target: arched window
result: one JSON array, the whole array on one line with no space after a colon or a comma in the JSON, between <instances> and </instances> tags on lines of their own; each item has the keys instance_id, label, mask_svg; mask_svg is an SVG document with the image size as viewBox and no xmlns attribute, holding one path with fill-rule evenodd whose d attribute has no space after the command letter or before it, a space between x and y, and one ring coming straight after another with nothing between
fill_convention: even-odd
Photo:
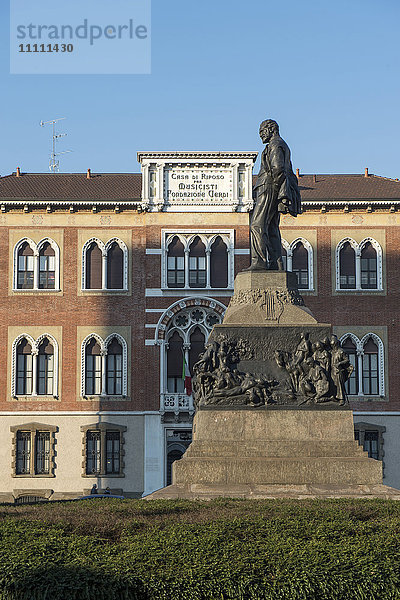
<instances>
[{"instance_id":1,"label":"arched window","mask_svg":"<svg viewBox=\"0 0 400 600\"><path fill-rule=\"evenodd\" d=\"M49 395L53 394L54 382L54 350L53 346L47 338L44 338L40 345L39 345L37 361L37 393L40 395Z\"/></svg>"},{"instance_id":2,"label":"arched window","mask_svg":"<svg viewBox=\"0 0 400 600\"><path fill-rule=\"evenodd\" d=\"M167 390L171 393L183 393L184 389L183 368L183 342L182 338L176 330L168 340L167 359Z\"/></svg>"},{"instance_id":3,"label":"arched window","mask_svg":"<svg viewBox=\"0 0 400 600\"><path fill-rule=\"evenodd\" d=\"M193 374L193 367L198 360L200 354L204 351L205 343L205 336L199 327L196 327L193 331L190 336L189 364L189 369L191 374Z\"/></svg>"},{"instance_id":4,"label":"arched window","mask_svg":"<svg viewBox=\"0 0 400 600\"><path fill-rule=\"evenodd\" d=\"M168 246L167 265L167 287L181 288L185 287L185 269L184 246L176 235Z\"/></svg>"},{"instance_id":5,"label":"arched window","mask_svg":"<svg viewBox=\"0 0 400 600\"><path fill-rule=\"evenodd\" d=\"M108 249L107 254L107 289L123 289L124 259L124 254L122 249L117 242L113 242Z\"/></svg>"},{"instance_id":6,"label":"arched window","mask_svg":"<svg viewBox=\"0 0 400 600\"><path fill-rule=\"evenodd\" d=\"M227 248L221 237L219 235L211 246L210 267L210 283L212 288L226 288L228 284L228 257Z\"/></svg>"},{"instance_id":7,"label":"arched window","mask_svg":"<svg viewBox=\"0 0 400 600\"><path fill-rule=\"evenodd\" d=\"M114 337L107 347L106 366L107 395L122 395L123 354L123 349L117 338Z\"/></svg>"},{"instance_id":8,"label":"arched window","mask_svg":"<svg viewBox=\"0 0 400 600\"><path fill-rule=\"evenodd\" d=\"M340 250L339 257L340 281L340 289L356 289L356 255L354 250L349 242L345 242Z\"/></svg>"},{"instance_id":9,"label":"arched window","mask_svg":"<svg viewBox=\"0 0 400 600\"><path fill-rule=\"evenodd\" d=\"M85 259L85 268L86 280L85 285L86 289L102 289L102 252L97 243L93 241L86 250Z\"/></svg>"},{"instance_id":10,"label":"arched window","mask_svg":"<svg viewBox=\"0 0 400 600\"><path fill-rule=\"evenodd\" d=\"M18 250L17 263L17 289L33 289L34 285L34 252L28 243L24 242Z\"/></svg>"},{"instance_id":11,"label":"arched window","mask_svg":"<svg viewBox=\"0 0 400 600\"><path fill-rule=\"evenodd\" d=\"M350 377L345 384L346 388L347 394L352 395L357 395L359 390L358 358L357 355L357 346L350 337L347 337L345 341L342 344L342 346L349 358L350 363L353 365L353 371Z\"/></svg>"},{"instance_id":12,"label":"arched window","mask_svg":"<svg viewBox=\"0 0 400 600\"><path fill-rule=\"evenodd\" d=\"M377 253L375 249L369 241L363 247L361 251L361 289L376 289L378 281L377 280Z\"/></svg>"},{"instance_id":13,"label":"arched window","mask_svg":"<svg viewBox=\"0 0 400 600\"><path fill-rule=\"evenodd\" d=\"M190 246L189 259L189 287L198 288L206 287L206 264L205 245L197 235Z\"/></svg>"},{"instance_id":14,"label":"arched window","mask_svg":"<svg viewBox=\"0 0 400 600\"><path fill-rule=\"evenodd\" d=\"M341 339L341 343L344 350L348 355L350 361L354 368L353 372L350 378L346 383L347 391L349 395L367 396L384 396L385 385L384 376L384 348L381 339L374 333L368 333L360 340L353 334L345 334Z\"/></svg>"},{"instance_id":15,"label":"arched window","mask_svg":"<svg viewBox=\"0 0 400 600\"><path fill-rule=\"evenodd\" d=\"M82 347L82 373L81 392L83 396L120 396L125 397L127 394L127 345L124 339L119 334L115 333L111 334L103 341L101 337L94 333L83 340Z\"/></svg>"},{"instance_id":16,"label":"arched window","mask_svg":"<svg viewBox=\"0 0 400 600\"><path fill-rule=\"evenodd\" d=\"M55 289L55 279L56 261L55 252L49 242L45 242L40 249L39 254L39 289Z\"/></svg>"},{"instance_id":17,"label":"arched window","mask_svg":"<svg viewBox=\"0 0 400 600\"><path fill-rule=\"evenodd\" d=\"M16 395L31 395L33 388L33 363L32 346L24 337L18 344L16 350Z\"/></svg>"},{"instance_id":18,"label":"arched window","mask_svg":"<svg viewBox=\"0 0 400 600\"><path fill-rule=\"evenodd\" d=\"M304 246L302 242L298 242L295 246L292 251L292 272L296 273L298 281L298 285L299 289L309 289L309 281L308 258L308 252Z\"/></svg>"},{"instance_id":19,"label":"arched window","mask_svg":"<svg viewBox=\"0 0 400 600\"><path fill-rule=\"evenodd\" d=\"M365 395L379 395L379 362L378 360L379 350L371 336L364 344L363 349L362 378L363 376L363 391Z\"/></svg>"},{"instance_id":20,"label":"arched window","mask_svg":"<svg viewBox=\"0 0 400 600\"><path fill-rule=\"evenodd\" d=\"M102 390L102 364L101 349L98 341L94 337L86 344L85 353L85 390L87 395L100 395Z\"/></svg>"}]
</instances>

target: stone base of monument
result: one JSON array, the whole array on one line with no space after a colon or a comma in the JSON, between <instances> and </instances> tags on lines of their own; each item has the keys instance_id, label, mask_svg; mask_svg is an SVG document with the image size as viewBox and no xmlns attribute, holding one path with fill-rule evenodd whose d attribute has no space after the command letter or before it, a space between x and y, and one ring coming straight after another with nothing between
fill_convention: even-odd
<instances>
[{"instance_id":1,"label":"stone base of monument","mask_svg":"<svg viewBox=\"0 0 400 600\"><path fill-rule=\"evenodd\" d=\"M237 275L233 294L222 324L214 327L205 351L196 365L193 386L197 409L193 426L193 441L182 459L173 464L173 484L150 495L147 499L166 498L195 498L210 499L218 496L248 498L367 497L400 499L400 491L382 485L382 462L369 458L354 439L354 424L344 387L351 370L350 364L329 324L319 324L304 303L297 289L297 276L292 273L267 271L245 271Z\"/></svg>"},{"instance_id":2,"label":"stone base of monument","mask_svg":"<svg viewBox=\"0 0 400 600\"><path fill-rule=\"evenodd\" d=\"M382 463L369 457L354 439L354 428L351 410L265 409L250 410L245 408L234 410L199 410L195 416L192 443L182 459L173 463L173 484L150 495L147 499L175 498L210 499L217 497L254 498L321 498L325 497L390 498L400 500L400 491L382 485Z\"/></svg>"}]
</instances>

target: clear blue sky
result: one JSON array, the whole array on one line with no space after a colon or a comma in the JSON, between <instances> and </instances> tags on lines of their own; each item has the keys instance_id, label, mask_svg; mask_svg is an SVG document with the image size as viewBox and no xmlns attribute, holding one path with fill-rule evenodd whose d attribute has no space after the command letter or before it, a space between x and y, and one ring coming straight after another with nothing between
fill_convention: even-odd
<instances>
[{"instance_id":1,"label":"clear blue sky","mask_svg":"<svg viewBox=\"0 0 400 600\"><path fill-rule=\"evenodd\" d=\"M85 171L89 167L96 172L137 172L136 151L141 150L262 150L257 128L263 118L275 118L280 124L282 135L292 148L293 165L305 173L361 173L366 165L374 173L389 177L400 177L400 79L399 75L400 49L399 37L400 7L398 0L335 0L240 1L236 0L152 0L152 75L9 75L9 0L0 0L0 174L5 175L19 166L25 171L48 171L51 130L39 128L39 121L65 115L62 130L68 133L59 149L72 149L73 153L62 157L61 172Z\"/></svg>"}]
</instances>

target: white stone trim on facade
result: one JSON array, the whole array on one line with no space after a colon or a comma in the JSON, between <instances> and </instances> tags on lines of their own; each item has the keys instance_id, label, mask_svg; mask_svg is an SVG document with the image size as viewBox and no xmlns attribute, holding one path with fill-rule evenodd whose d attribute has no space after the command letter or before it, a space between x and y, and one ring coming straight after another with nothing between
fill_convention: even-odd
<instances>
[{"instance_id":1,"label":"white stone trim on facade","mask_svg":"<svg viewBox=\"0 0 400 600\"><path fill-rule=\"evenodd\" d=\"M86 288L86 253L89 247L92 243L96 243L102 253L102 287L94 291L108 290L124 292L128 290L128 250L126 244L120 239L116 237L111 238L105 243L97 237L92 237L86 241L82 248L82 254L81 273L82 271L81 287L82 291L90 291L94 288ZM107 257L108 251L114 242L117 243L123 252L123 288L114 290L107 287Z\"/></svg>"},{"instance_id":2,"label":"white stone trim on facade","mask_svg":"<svg viewBox=\"0 0 400 600\"><path fill-rule=\"evenodd\" d=\"M178 230L166 229L161 230L161 289L166 290L170 290L175 289L167 287L167 263L168 247L174 238L178 237L184 247L185 263L185 288L177 288L182 293L199 289L208 291L212 289L210 283L210 259L211 247L217 237L220 237L226 246L228 258L228 285L225 289L229 290L233 289L234 281L234 237L235 233L233 229L220 230L214 229L182 229ZM207 266L207 283L205 288L190 288L188 279L189 259L190 245L196 237L199 237L205 246Z\"/></svg>"},{"instance_id":3,"label":"white stone trim on facade","mask_svg":"<svg viewBox=\"0 0 400 600\"><path fill-rule=\"evenodd\" d=\"M85 337L81 345L81 396L86 398L86 384L85 380L86 368L86 346L89 341L94 338L99 343L102 360L102 390L101 397L108 397L105 388L106 364L107 348L112 339L116 338L122 347L122 393L121 397L127 397L127 359L128 349L126 341L119 333L111 333L105 340L99 335L93 332Z\"/></svg>"},{"instance_id":4,"label":"white stone trim on facade","mask_svg":"<svg viewBox=\"0 0 400 600\"><path fill-rule=\"evenodd\" d=\"M13 254L13 292L31 292L33 291L54 293L60 291L60 250L58 244L52 239L48 237L43 238L37 243L27 237L24 237L15 244ZM34 273L33 288L26 289L18 288L18 253L20 248L25 242L29 245L33 252L34 260ZM39 288L39 257L41 248L45 243L49 243L55 254L55 288Z\"/></svg>"},{"instance_id":5,"label":"white stone trim on facade","mask_svg":"<svg viewBox=\"0 0 400 600\"><path fill-rule=\"evenodd\" d=\"M351 293L355 291L372 292L378 292L383 290L383 258L382 249L379 243L374 239L370 237L365 238L358 244L352 237L346 237L337 244L335 251L336 291L344 291L347 293ZM363 248L368 242L372 245L376 252L377 258L377 288L361 288L361 252ZM340 252L344 245L347 241L355 251L356 284L355 288L351 289L343 289L340 285Z\"/></svg>"},{"instance_id":6,"label":"white stone trim on facade","mask_svg":"<svg viewBox=\"0 0 400 600\"><path fill-rule=\"evenodd\" d=\"M282 245L285 249L287 253L287 261L286 270L291 273L292 267L293 253L295 248L297 244L302 243L304 247L307 251L308 265L308 288L302 288L301 291L314 291L314 254L312 246L308 240L303 237L298 237L289 244L286 240L282 238Z\"/></svg>"},{"instance_id":7,"label":"white stone trim on facade","mask_svg":"<svg viewBox=\"0 0 400 600\"><path fill-rule=\"evenodd\" d=\"M356 347L356 351L358 363L358 378L359 376L358 387L359 391L356 397L362 397L366 396L363 390L363 372L362 359L364 352L364 345L371 337L378 347L378 382L379 390L378 397L385 397L385 370L384 349L384 345L382 340L376 333L370 332L364 335L361 339L356 335L350 332L348 332L341 336L340 341L342 345L346 339L350 338ZM374 397L373 395L367 394L368 397Z\"/></svg>"},{"instance_id":8,"label":"white stone trim on facade","mask_svg":"<svg viewBox=\"0 0 400 600\"><path fill-rule=\"evenodd\" d=\"M28 396L37 397L42 395L37 394L37 373L37 356L39 352L39 347L44 338L46 338L51 342L54 351L53 355L54 359L53 370L53 389L50 395L56 399L58 396L58 384L59 362L59 346L55 337L48 333L41 334L36 340L30 335L26 333L22 333L13 341L12 346L11 382L11 396L17 398L18 396L16 392L17 387L16 383L17 371L17 355L16 351L18 345L21 340L26 339L31 346L33 358L32 372L33 376L33 392Z\"/></svg>"}]
</instances>

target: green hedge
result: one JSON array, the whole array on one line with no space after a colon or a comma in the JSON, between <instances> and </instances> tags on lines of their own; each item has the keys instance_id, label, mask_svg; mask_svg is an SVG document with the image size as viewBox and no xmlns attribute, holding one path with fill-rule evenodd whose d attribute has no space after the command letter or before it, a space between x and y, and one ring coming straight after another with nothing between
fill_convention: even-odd
<instances>
[{"instance_id":1,"label":"green hedge","mask_svg":"<svg viewBox=\"0 0 400 600\"><path fill-rule=\"evenodd\" d=\"M22 507L2 507L0 529L0 600L125 600L129 599L236 600L258 599L305 600L373 600L400 599L400 505L391 501L352 501L348 500L302 501L249 501L219 500L208 503L181 501L96 501L69 504Z\"/></svg>"}]
</instances>

